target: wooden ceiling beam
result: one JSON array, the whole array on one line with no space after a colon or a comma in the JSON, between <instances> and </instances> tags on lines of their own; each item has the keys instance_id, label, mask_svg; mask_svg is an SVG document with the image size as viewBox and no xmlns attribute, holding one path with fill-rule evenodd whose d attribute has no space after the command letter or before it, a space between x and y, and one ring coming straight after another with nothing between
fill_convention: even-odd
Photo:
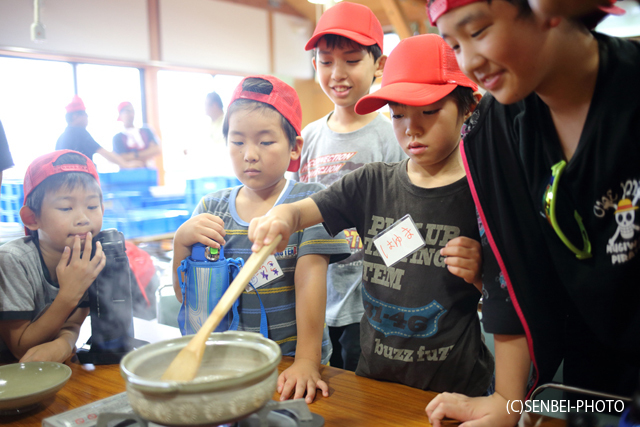
<instances>
[{"instance_id":1,"label":"wooden ceiling beam","mask_svg":"<svg viewBox=\"0 0 640 427\"><path fill-rule=\"evenodd\" d=\"M409 22L405 19L404 14L398 1L399 0L381 0L382 6L389 20L393 26L400 39L404 39L409 37L413 35L411 29Z\"/></svg>"}]
</instances>

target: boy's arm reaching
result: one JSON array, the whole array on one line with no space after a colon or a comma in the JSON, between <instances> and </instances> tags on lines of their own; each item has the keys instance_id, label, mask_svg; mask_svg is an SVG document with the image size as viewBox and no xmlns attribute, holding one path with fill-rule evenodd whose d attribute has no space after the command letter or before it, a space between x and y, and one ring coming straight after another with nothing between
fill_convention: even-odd
<instances>
[{"instance_id":1,"label":"boy's arm reaching","mask_svg":"<svg viewBox=\"0 0 640 427\"><path fill-rule=\"evenodd\" d=\"M204 212L194 216L181 225L176 232L174 238L173 247L174 251L172 264L173 272L173 285L175 294L178 301L182 302L182 294L177 273L177 269L183 260L191 254L191 247L196 243L200 243L210 247L218 248L225 244L224 235L225 237L224 223L222 219L209 213Z\"/></svg>"},{"instance_id":2,"label":"boy's arm reaching","mask_svg":"<svg viewBox=\"0 0 640 427\"><path fill-rule=\"evenodd\" d=\"M284 204L276 206L266 215L252 220L249 227L248 234L248 238L253 242L252 251L255 252L259 251L263 245L267 245L273 241L277 235L282 235L282 240L274 252L281 252L286 248L290 236L294 232L323 222L323 218L317 205L310 197L290 204Z\"/></svg>"},{"instance_id":3,"label":"boy's arm reaching","mask_svg":"<svg viewBox=\"0 0 640 427\"><path fill-rule=\"evenodd\" d=\"M517 412L507 411L507 405L509 401L524 401L531 362L525 335L502 335L494 334L495 344L496 374L496 391L492 396L471 398L458 393L443 393L437 396L426 406L426 412L433 427L442 427L441 421L446 417L464 421L459 427L512 427L517 424L520 416Z\"/></svg>"},{"instance_id":4,"label":"boy's arm reaching","mask_svg":"<svg viewBox=\"0 0 640 427\"><path fill-rule=\"evenodd\" d=\"M445 263L449 271L453 274L463 279L468 283L473 284L482 294L482 249L481 244L477 241L468 237L460 236L449 241L441 251L441 255L446 256Z\"/></svg>"},{"instance_id":5,"label":"boy's arm reaching","mask_svg":"<svg viewBox=\"0 0 640 427\"><path fill-rule=\"evenodd\" d=\"M329 255L308 254L298 258L295 273L296 315L297 335L296 354L294 364L279 375L277 389L281 396L280 400L285 400L291 397L295 399L302 398L306 395L305 399L308 404L313 402L318 387L322 390L323 396L328 397L328 386L321 378L319 370L326 308L326 278L329 261Z\"/></svg>"}]
</instances>

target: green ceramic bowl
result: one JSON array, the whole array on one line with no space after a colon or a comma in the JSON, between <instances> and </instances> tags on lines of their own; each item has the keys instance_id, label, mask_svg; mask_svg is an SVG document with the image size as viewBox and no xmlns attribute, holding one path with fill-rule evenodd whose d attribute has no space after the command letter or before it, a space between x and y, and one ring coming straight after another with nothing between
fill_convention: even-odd
<instances>
[{"instance_id":1,"label":"green ceramic bowl","mask_svg":"<svg viewBox=\"0 0 640 427\"><path fill-rule=\"evenodd\" d=\"M24 412L44 400L52 396L64 386L71 376L71 369L64 364L52 362L28 362L0 366L0 414L7 414Z\"/></svg>"}]
</instances>

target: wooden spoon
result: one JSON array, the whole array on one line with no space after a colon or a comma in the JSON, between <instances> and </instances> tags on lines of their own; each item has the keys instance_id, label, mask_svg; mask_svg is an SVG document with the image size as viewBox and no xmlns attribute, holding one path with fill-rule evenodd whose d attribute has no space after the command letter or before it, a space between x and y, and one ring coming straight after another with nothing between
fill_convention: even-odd
<instances>
[{"instance_id":1,"label":"wooden spoon","mask_svg":"<svg viewBox=\"0 0 640 427\"><path fill-rule=\"evenodd\" d=\"M179 381L184 382L193 380L201 364L207 340L212 332L219 324L223 317L227 314L246 286L267 258L273 251L282 238L279 234L270 245L264 246L257 252L252 254L241 269L236 277L221 298L203 325L187 345L178 354L161 377L163 381Z\"/></svg>"}]
</instances>

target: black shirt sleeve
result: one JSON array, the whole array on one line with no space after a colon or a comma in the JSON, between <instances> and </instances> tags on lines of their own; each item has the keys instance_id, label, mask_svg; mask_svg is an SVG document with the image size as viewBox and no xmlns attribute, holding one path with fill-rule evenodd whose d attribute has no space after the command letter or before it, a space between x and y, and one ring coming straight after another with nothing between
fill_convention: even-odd
<instances>
[{"instance_id":1,"label":"black shirt sleeve","mask_svg":"<svg viewBox=\"0 0 640 427\"><path fill-rule=\"evenodd\" d=\"M14 165L11 154L9 150L8 142L1 122L0 123L0 171L6 170Z\"/></svg>"},{"instance_id":2,"label":"black shirt sleeve","mask_svg":"<svg viewBox=\"0 0 640 427\"><path fill-rule=\"evenodd\" d=\"M482 237L483 261L483 287L482 310L482 320L485 331L494 334L517 335L524 334L524 330L510 298L506 282L491 248L484 233Z\"/></svg>"},{"instance_id":3,"label":"black shirt sleeve","mask_svg":"<svg viewBox=\"0 0 640 427\"><path fill-rule=\"evenodd\" d=\"M364 196L367 190L367 184L366 173L368 169L367 165L347 174L327 188L310 196L318 207L323 217L325 229L333 237L343 230L355 227L360 234L361 232L358 226L364 217L364 213L363 208L365 203Z\"/></svg>"}]
</instances>

